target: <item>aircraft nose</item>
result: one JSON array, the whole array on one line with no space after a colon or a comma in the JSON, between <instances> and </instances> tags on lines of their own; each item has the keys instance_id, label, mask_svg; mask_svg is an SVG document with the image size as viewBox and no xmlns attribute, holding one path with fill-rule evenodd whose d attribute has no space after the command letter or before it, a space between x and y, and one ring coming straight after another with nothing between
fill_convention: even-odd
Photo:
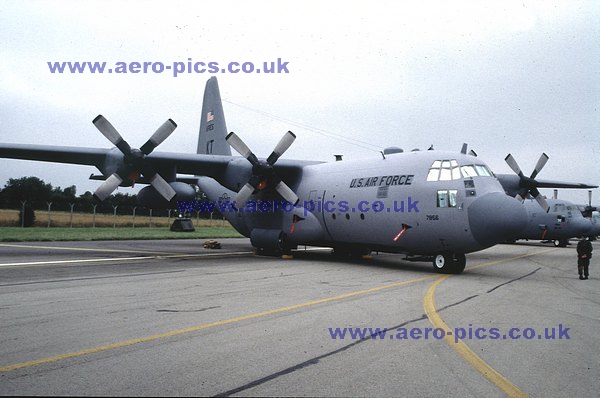
<instances>
[{"instance_id":1,"label":"aircraft nose","mask_svg":"<svg viewBox=\"0 0 600 398\"><path fill-rule=\"evenodd\" d=\"M468 208L468 218L471 231L475 240L483 246L488 247L507 240L518 237L518 235L525 227L527 223L527 212L521 202L501 192L487 193L473 202Z\"/></svg>"},{"instance_id":2,"label":"aircraft nose","mask_svg":"<svg viewBox=\"0 0 600 398\"><path fill-rule=\"evenodd\" d=\"M574 229L574 236L580 236L585 235L592 231L593 227L591 221L584 218L580 218L582 219L578 219L572 220Z\"/></svg>"}]
</instances>

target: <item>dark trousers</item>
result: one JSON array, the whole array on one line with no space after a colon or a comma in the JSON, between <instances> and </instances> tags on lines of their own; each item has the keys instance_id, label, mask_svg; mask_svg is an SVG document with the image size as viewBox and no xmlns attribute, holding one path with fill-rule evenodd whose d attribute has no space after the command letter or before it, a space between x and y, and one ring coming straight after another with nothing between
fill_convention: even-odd
<instances>
[{"instance_id":1,"label":"dark trousers","mask_svg":"<svg viewBox=\"0 0 600 398\"><path fill-rule=\"evenodd\" d=\"M580 276L588 277L589 275L589 260L579 260L578 263L578 271Z\"/></svg>"}]
</instances>

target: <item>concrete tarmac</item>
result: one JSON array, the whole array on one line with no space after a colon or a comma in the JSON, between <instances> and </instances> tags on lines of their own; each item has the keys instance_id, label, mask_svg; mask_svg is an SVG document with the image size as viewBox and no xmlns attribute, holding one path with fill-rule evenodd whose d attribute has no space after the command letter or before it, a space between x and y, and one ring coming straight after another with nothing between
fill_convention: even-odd
<instances>
[{"instance_id":1,"label":"concrete tarmac","mask_svg":"<svg viewBox=\"0 0 600 398\"><path fill-rule=\"evenodd\" d=\"M369 259L338 259L323 249L300 250L290 259L253 256L248 239L220 239L222 250L203 249L199 240L0 243L0 395L197 396L499 396L510 395L599 397L600 382L600 244L595 241L590 280L577 279L575 244L563 249L531 242L500 246L468 255L465 273L446 277L433 272L432 264L406 262L401 255L375 254ZM386 334L353 339L348 328L362 332L364 328L387 328ZM336 330L347 332L344 339L331 337ZM440 334L454 333L442 340Z\"/></svg>"}]
</instances>

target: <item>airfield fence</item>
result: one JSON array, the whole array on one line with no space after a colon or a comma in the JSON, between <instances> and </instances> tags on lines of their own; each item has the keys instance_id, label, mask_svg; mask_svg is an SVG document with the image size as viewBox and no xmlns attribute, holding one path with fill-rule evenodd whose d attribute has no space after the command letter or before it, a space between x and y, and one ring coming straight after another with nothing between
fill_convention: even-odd
<instances>
[{"instance_id":1,"label":"airfield fence","mask_svg":"<svg viewBox=\"0 0 600 398\"><path fill-rule=\"evenodd\" d=\"M178 215L178 211L171 209L150 209L134 206L120 206L111 213L101 212L95 212L96 209L80 208L76 206L70 206L66 209L55 209L48 205L47 209L34 209L35 219L32 227L64 227L79 228L83 227L92 228L99 227L128 228L169 227ZM196 212L189 215L195 227L216 227L230 225L219 212L209 213ZM0 209L0 227L19 227L23 225L20 215L22 210L10 209Z\"/></svg>"}]
</instances>

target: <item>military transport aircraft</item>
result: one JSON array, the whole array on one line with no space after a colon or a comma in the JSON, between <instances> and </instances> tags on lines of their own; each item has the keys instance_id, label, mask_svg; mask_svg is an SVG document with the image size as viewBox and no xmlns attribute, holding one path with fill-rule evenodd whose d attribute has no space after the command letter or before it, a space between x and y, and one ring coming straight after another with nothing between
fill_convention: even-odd
<instances>
[{"instance_id":1,"label":"military transport aircraft","mask_svg":"<svg viewBox=\"0 0 600 398\"><path fill-rule=\"evenodd\" d=\"M567 183L552 181L539 181L535 179L550 158L544 152L540 157L530 177L525 177L518 164L511 154L504 159L516 175L502 174L496 174L507 194L523 201L528 214L527 225L519 235L509 241L513 242L519 239L532 239L553 242L556 247L567 247L570 238L586 236L597 228L591 219L585 218L579 210L578 206L570 202L556 198L547 200L537 189L546 187L563 188L588 188L587 184ZM591 204L591 190L589 195Z\"/></svg>"},{"instance_id":2,"label":"military transport aircraft","mask_svg":"<svg viewBox=\"0 0 600 398\"><path fill-rule=\"evenodd\" d=\"M197 154L152 152L177 126L170 120L164 123L140 149L131 148L107 119L99 115L92 122L116 147L111 149L34 145L0 144L0 157L88 165L96 166L105 180L95 193L102 200L119 186L128 186L135 182L151 184L140 191L138 201L147 207L174 206L176 201L193 201L195 192L190 183L197 184L210 200L231 203L231 209L222 213L240 233L250 238L252 245L263 253L285 252L304 244L334 248L337 253L363 254L375 251L404 253L412 259L433 260L434 270L443 273L461 273L466 265L465 254L487 248L517 235L526 225L527 213L520 201L506 195L502 186L485 162L465 152L451 152L432 150L401 153L397 150L384 152L380 158L323 162L279 159L295 140L295 134L287 132L267 159L258 159L235 133L227 133L216 76L206 82ZM234 148L242 157L232 156L230 147ZM196 177L178 178L178 173Z\"/></svg>"},{"instance_id":3,"label":"military transport aircraft","mask_svg":"<svg viewBox=\"0 0 600 398\"><path fill-rule=\"evenodd\" d=\"M540 240L554 243L556 247L567 247L570 238L587 236L591 233L594 226L591 219L584 218L576 205L568 201L559 199L546 199L547 203L549 207L548 211L544 211L534 199L527 199L523 202L528 214L527 225L512 241L520 239L525 239Z\"/></svg>"}]
</instances>

